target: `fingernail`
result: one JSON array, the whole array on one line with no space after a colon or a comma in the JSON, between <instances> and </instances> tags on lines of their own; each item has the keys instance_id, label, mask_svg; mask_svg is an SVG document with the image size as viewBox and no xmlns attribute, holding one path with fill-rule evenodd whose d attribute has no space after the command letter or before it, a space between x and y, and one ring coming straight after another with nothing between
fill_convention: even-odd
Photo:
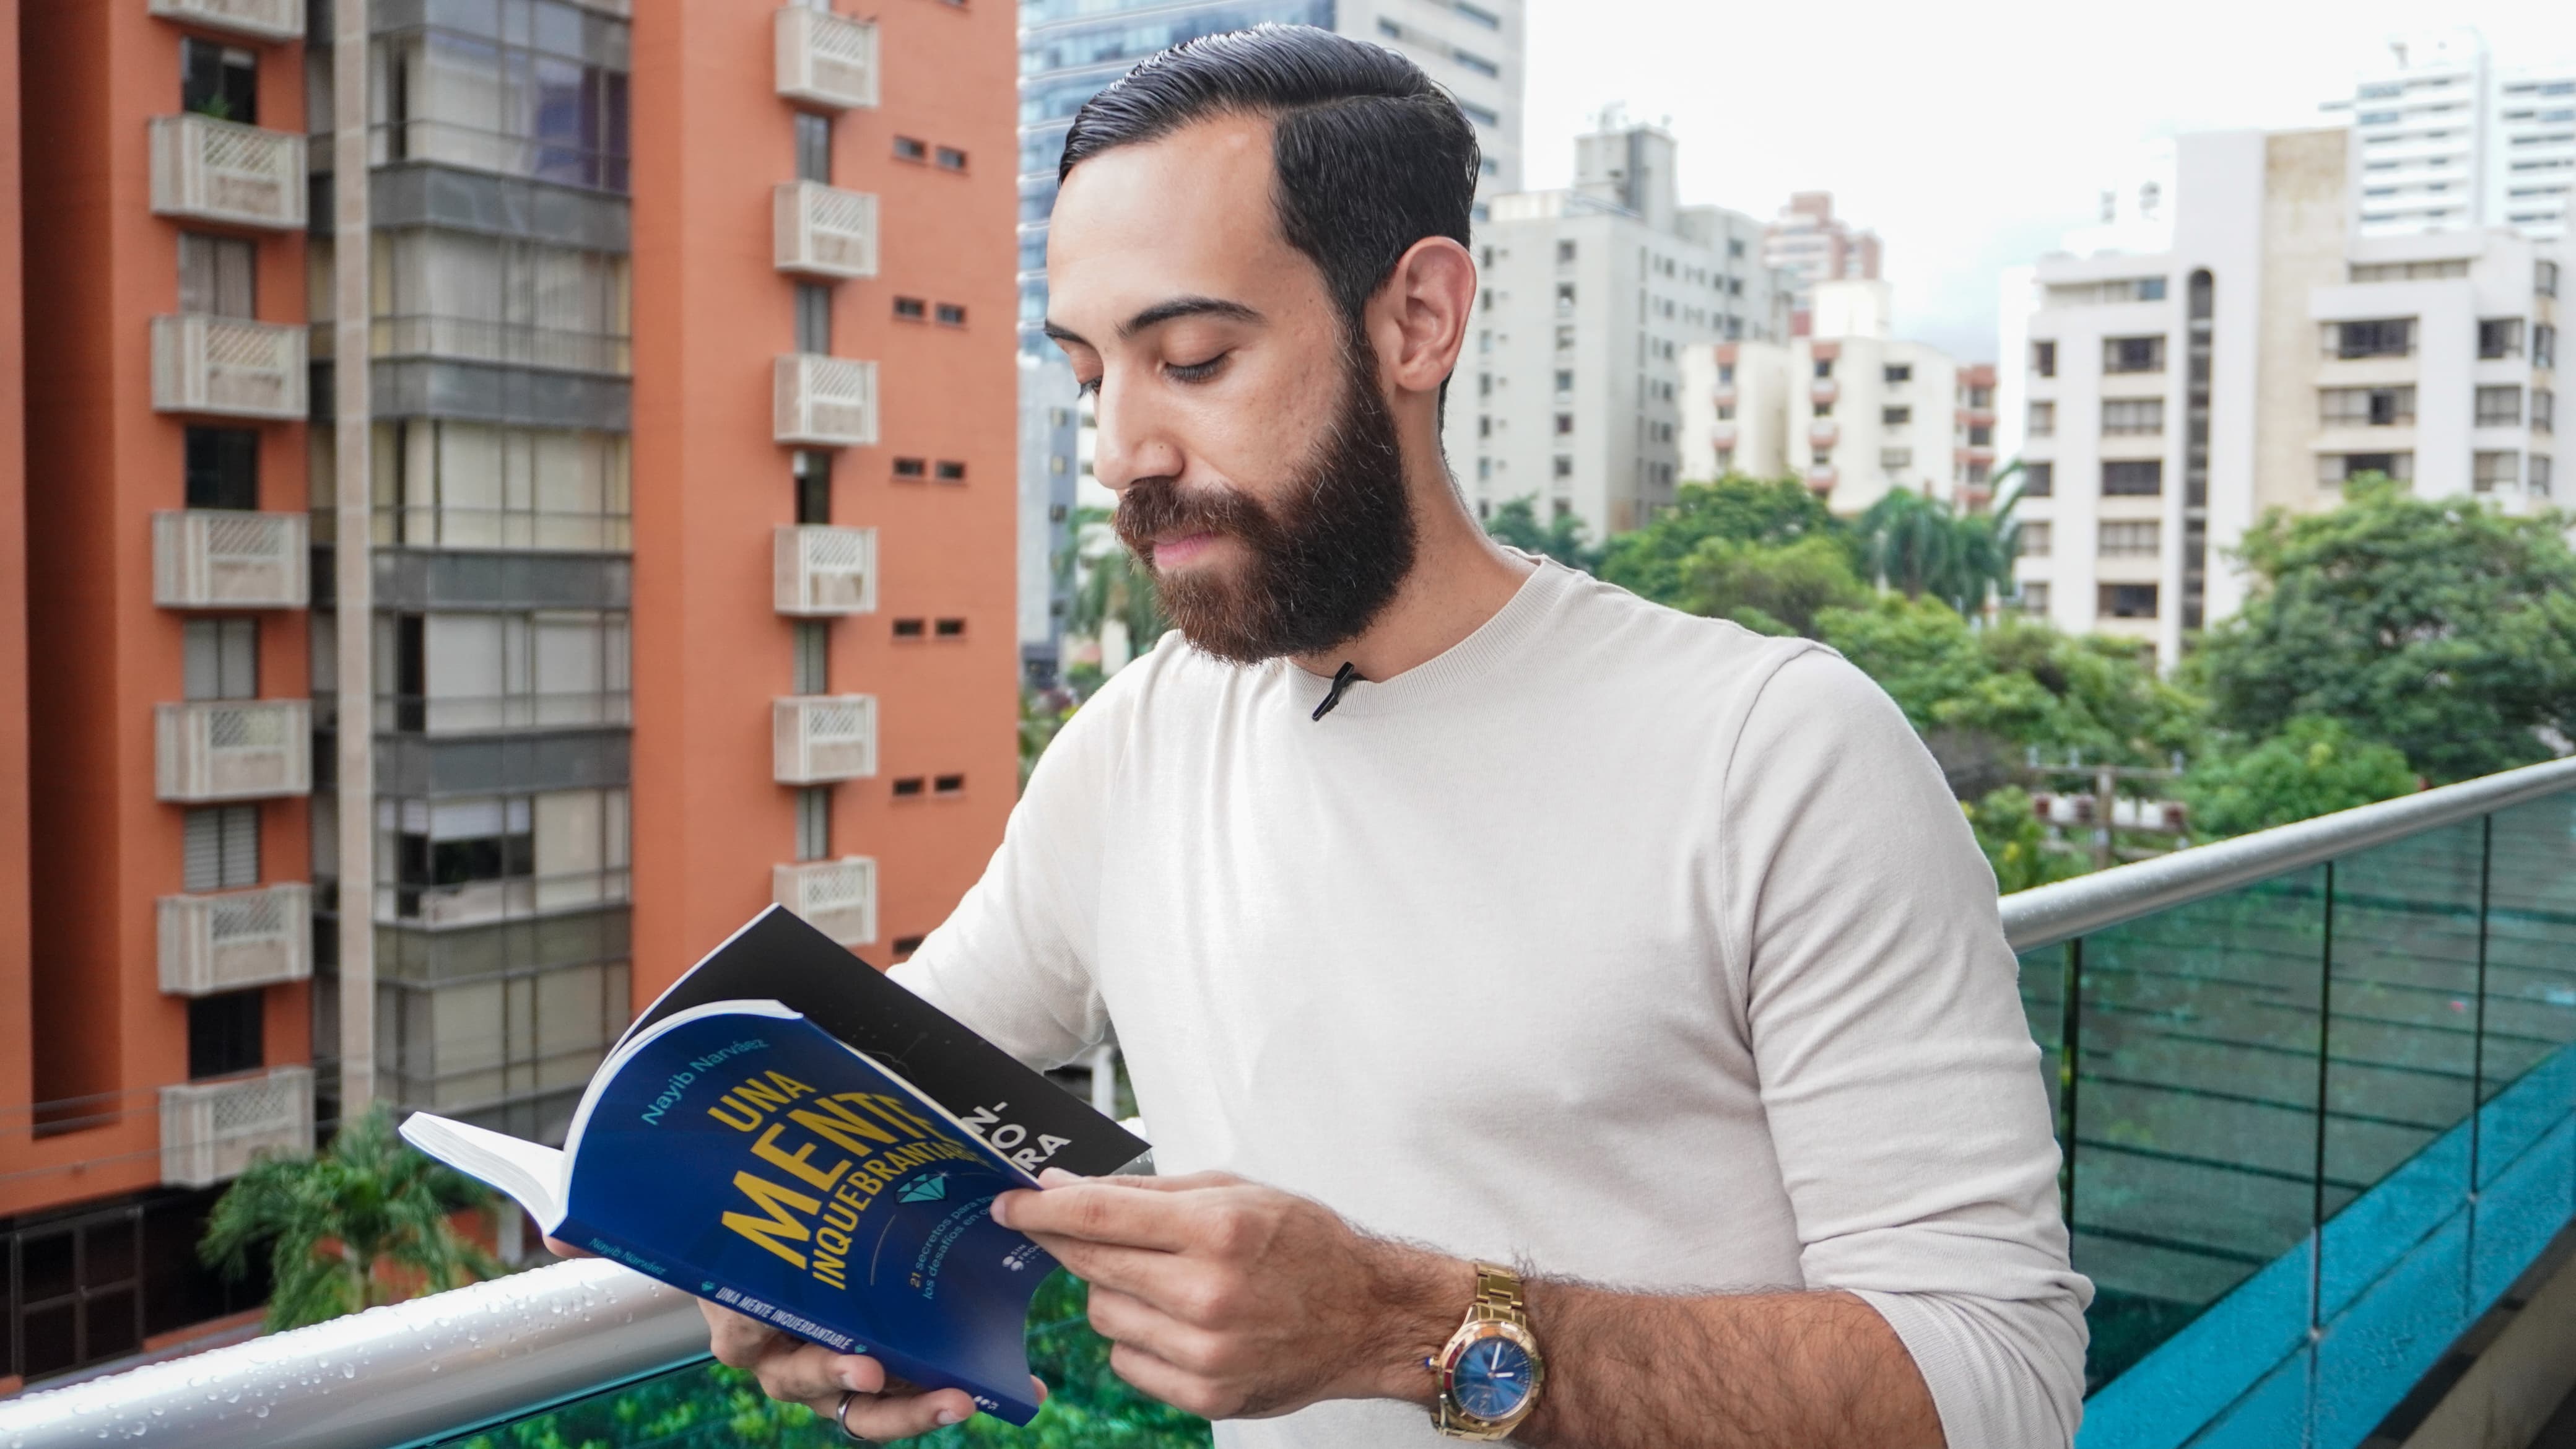
<instances>
[{"instance_id":1,"label":"fingernail","mask_svg":"<svg viewBox=\"0 0 2576 1449\"><path fill-rule=\"evenodd\" d=\"M856 1365L842 1367L838 1376L843 1388L855 1392L865 1392L860 1372Z\"/></svg>"},{"instance_id":2,"label":"fingernail","mask_svg":"<svg viewBox=\"0 0 2576 1449\"><path fill-rule=\"evenodd\" d=\"M995 1222L1006 1227L1011 1226L1009 1215L1009 1205L1013 1199L1014 1194L1006 1192L996 1198L991 1208L991 1215Z\"/></svg>"},{"instance_id":3,"label":"fingernail","mask_svg":"<svg viewBox=\"0 0 2576 1449\"><path fill-rule=\"evenodd\" d=\"M960 1422L964 1416L958 1411L952 1408L945 1408L938 1411L935 1421L942 1426L949 1426Z\"/></svg>"}]
</instances>

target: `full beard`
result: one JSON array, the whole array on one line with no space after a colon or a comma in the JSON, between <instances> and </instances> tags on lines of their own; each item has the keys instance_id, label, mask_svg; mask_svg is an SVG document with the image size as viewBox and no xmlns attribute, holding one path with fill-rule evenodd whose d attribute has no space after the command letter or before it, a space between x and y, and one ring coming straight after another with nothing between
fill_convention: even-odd
<instances>
[{"instance_id":1,"label":"full beard","mask_svg":"<svg viewBox=\"0 0 2576 1449\"><path fill-rule=\"evenodd\" d=\"M1217 658L1240 664L1328 651L1360 635L1388 606L1414 562L1417 539L1406 490L1401 446L1391 413L1376 386L1374 357L1355 347L1343 360L1344 392L1335 416L1276 507L1232 487L1183 489L1172 477L1140 479L1123 490L1115 514L1115 531L1152 577L1162 609L1193 647ZM1250 562L1234 572L1205 569L1167 575L1153 566L1155 537L1200 531L1238 540Z\"/></svg>"}]
</instances>

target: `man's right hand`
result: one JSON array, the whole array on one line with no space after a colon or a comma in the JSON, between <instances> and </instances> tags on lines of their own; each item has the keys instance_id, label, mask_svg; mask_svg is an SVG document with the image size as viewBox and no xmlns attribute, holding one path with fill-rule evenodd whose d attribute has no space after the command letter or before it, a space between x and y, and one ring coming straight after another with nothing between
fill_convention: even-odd
<instances>
[{"instance_id":1,"label":"man's right hand","mask_svg":"<svg viewBox=\"0 0 2576 1449\"><path fill-rule=\"evenodd\" d=\"M877 1360L861 1355L844 1355L788 1335L746 1316L700 1299L698 1305L709 1325L712 1354L723 1364L753 1372L765 1394L776 1400L803 1404L828 1420L840 1411L845 1392L851 1395L841 1426L863 1439L883 1441L907 1438L962 1421L976 1412L971 1398L961 1389L923 1391L888 1377Z\"/></svg>"}]
</instances>

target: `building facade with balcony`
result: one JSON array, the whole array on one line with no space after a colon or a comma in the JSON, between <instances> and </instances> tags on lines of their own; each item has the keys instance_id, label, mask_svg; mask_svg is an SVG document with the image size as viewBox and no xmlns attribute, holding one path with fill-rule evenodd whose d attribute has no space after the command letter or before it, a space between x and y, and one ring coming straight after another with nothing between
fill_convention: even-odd
<instances>
[{"instance_id":1,"label":"building facade with balcony","mask_svg":"<svg viewBox=\"0 0 2576 1449\"><path fill-rule=\"evenodd\" d=\"M2018 433L2023 551L2017 570L2024 606L2066 628L2135 637L2169 665L2199 630L2240 607L2246 584L2226 556L2262 512L2333 507L2350 476L2385 473L2426 497L2470 497L2516 512L2549 506L2560 487L2556 395L2567 243L2495 228L2370 235L2352 225L2349 130L2191 135L2179 140L2167 213L2081 237L2100 246L2046 256L2006 290L2001 334L2021 340L2022 357L2007 362L1997 407Z\"/></svg>"},{"instance_id":2,"label":"building facade with balcony","mask_svg":"<svg viewBox=\"0 0 2576 1449\"><path fill-rule=\"evenodd\" d=\"M2346 204L2356 236L2370 237L2507 227L2541 239L2567 236L2570 194L2576 194L2576 54L2520 57L2520 65L2500 60L2474 27L2399 32L2387 38L2386 59L2358 74L2352 94L2326 102L2321 109L2351 125L2353 187Z\"/></svg>"},{"instance_id":3,"label":"building facade with balcony","mask_svg":"<svg viewBox=\"0 0 2576 1449\"><path fill-rule=\"evenodd\" d=\"M1881 277L1884 249L1876 232L1859 228L1835 214L1831 191L1795 192L1762 232L1762 260L1790 276L1792 335L1808 335L1814 323L1815 291L1819 284L1842 281L1875 281Z\"/></svg>"},{"instance_id":4,"label":"building facade with balcony","mask_svg":"<svg viewBox=\"0 0 2576 1449\"><path fill-rule=\"evenodd\" d=\"M745 920L775 902L803 913L879 967L907 953L981 871L1014 795L1011 179L1014 32L1008 10L922 3L869 19L827 6L561 0L421 8L381 2L345 47L320 0L123 0L2 14L27 113L85 117L22 153L0 199L29 215L26 403L7 347L0 483L16 520L20 459L54 486L24 499L26 590L0 606L0 807L15 838L0 858L0 1266L0 1388L182 1339L261 1296L193 1267L206 1208L257 1151L306 1152L369 1099L559 1141L582 1084L634 1011ZM335 76L368 77L343 116Z\"/></svg>"}]
</instances>

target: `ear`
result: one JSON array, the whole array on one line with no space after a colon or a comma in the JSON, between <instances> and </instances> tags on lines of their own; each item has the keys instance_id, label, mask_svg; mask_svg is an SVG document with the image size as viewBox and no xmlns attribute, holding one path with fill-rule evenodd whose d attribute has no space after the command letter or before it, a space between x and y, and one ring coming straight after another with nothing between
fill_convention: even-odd
<instances>
[{"instance_id":1,"label":"ear","mask_svg":"<svg viewBox=\"0 0 2576 1449\"><path fill-rule=\"evenodd\" d=\"M1474 265L1466 249L1447 237L1429 237L1416 242L1400 257L1368 308L1368 336L1378 352L1378 364L1384 383L1399 393L1433 394L1449 376L1461 352L1478 285Z\"/></svg>"}]
</instances>

